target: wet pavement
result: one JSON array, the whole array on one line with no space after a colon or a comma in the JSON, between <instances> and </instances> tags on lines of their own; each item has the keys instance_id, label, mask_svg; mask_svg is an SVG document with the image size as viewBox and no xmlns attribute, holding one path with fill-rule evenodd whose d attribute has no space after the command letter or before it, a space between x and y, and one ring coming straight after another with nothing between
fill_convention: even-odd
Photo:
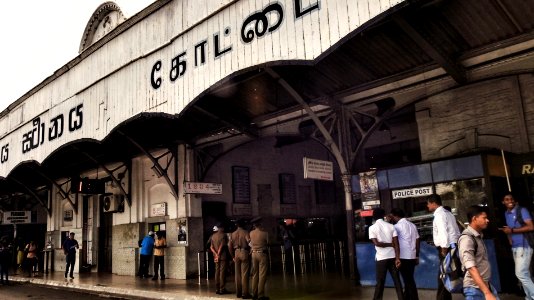
<instances>
[{"instance_id":1,"label":"wet pavement","mask_svg":"<svg viewBox=\"0 0 534 300\"><path fill-rule=\"evenodd\" d=\"M154 299L236 299L236 294L219 295L215 294L214 281L203 278L183 280L173 279L160 280L142 279L138 277L96 273L87 273L75 274L75 279L65 279L63 272L52 272L47 275L40 275L33 277L15 275L10 277L11 281L34 284L63 289L74 289L81 293L105 294L116 297ZM266 287L267 295L272 299L372 299L374 287L367 287L355 286L353 281L339 274L321 273L296 276L273 275L268 278ZM419 299L430 299L435 298L436 290L419 290ZM386 288L383 299L395 299L396 297L394 289ZM499 296L503 300L518 300L523 298L515 295L503 294ZM233 279L228 277L227 290L235 291ZM456 294L453 299L463 299L462 294Z\"/></svg>"}]
</instances>

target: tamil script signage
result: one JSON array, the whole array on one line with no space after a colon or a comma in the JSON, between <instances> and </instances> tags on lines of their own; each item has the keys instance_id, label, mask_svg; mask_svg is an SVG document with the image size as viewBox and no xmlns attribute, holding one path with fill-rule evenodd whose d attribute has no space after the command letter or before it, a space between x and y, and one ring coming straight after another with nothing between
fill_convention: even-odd
<instances>
[{"instance_id":1,"label":"tamil script signage","mask_svg":"<svg viewBox=\"0 0 534 300\"><path fill-rule=\"evenodd\" d=\"M213 183L197 182L185 182L184 185L184 192L187 194L222 194L222 184Z\"/></svg>"},{"instance_id":2,"label":"tamil script signage","mask_svg":"<svg viewBox=\"0 0 534 300\"><path fill-rule=\"evenodd\" d=\"M27 224L31 223L31 211L5 211L3 214L3 224Z\"/></svg>"},{"instance_id":3,"label":"tamil script signage","mask_svg":"<svg viewBox=\"0 0 534 300\"><path fill-rule=\"evenodd\" d=\"M6 177L20 162L31 161L41 163L58 149L70 143L85 140L102 141L118 126L140 114L155 113L178 115L201 95L244 71L258 70L273 64L313 64L319 58L353 36L357 29L403 0L380 1L372 0L237 0L190 0L186 1L169 1L153 12L113 38L98 50L79 57L62 67L60 72L54 73L46 83L28 93L23 101L11 107L6 115L0 117L0 177ZM318 180L332 180L325 171ZM124 45L136 45L129 51L124 51Z\"/></svg>"},{"instance_id":4,"label":"tamil script signage","mask_svg":"<svg viewBox=\"0 0 534 300\"><path fill-rule=\"evenodd\" d=\"M320 160L304 157L303 161L304 169L304 178L309 179L313 179L329 181L333 181L333 162L329 161Z\"/></svg>"},{"instance_id":5,"label":"tamil script signage","mask_svg":"<svg viewBox=\"0 0 534 300\"><path fill-rule=\"evenodd\" d=\"M393 199L397 199L415 197L421 197L428 196L432 194L433 194L432 186L425 186L427 187L409 188L411 189L393 190L392 193L392 197Z\"/></svg>"}]
</instances>

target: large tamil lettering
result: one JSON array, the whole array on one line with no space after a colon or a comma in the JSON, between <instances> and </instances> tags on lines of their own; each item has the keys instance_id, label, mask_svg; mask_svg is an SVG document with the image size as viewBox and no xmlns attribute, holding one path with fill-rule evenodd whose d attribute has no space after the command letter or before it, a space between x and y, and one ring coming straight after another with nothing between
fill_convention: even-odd
<instances>
[{"instance_id":1,"label":"large tamil lettering","mask_svg":"<svg viewBox=\"0 0 534 300\"><path fill-rule=\"evenodd\" d=\"M242 23L240 33L240 39L245 44L249 44L253 42L255 38L261 38L270 33L280 28L284 20L284 6L279 2L274 2L269 4L262 9L251 13ZM198 67L206 63L208 49L213 45L215 60L232 51L232 43L225 44L223 40L228 41L232 30L228 25L224 30L223 35L218 32L213 33L213 39L205 38L195 43L193 47L194 59L194 67ZM170 68L168 72L168 77L171 83L186 75L187 69L187 51L185 50L175 56L170 63ZM163 62L158 60L153 64L150 76L150 80L151 86L155 89L160 88L163 83L162 74L166 72ZM320 8L320 0L310 4L306 7L302 6L301 0L293 0L295 15L295 20Z\"/></svg>"},{"instance_id":2,"label":"large tamil lettering","mask_svg":"<svg viewBox=\"0 0 534 300\"><path fill-rule=\"evenodd\" d=\"M7 162L9 157L9 144L6 144L2 146L0 152L0 163L2 164Z\"/></svg>"},{"instance_id":3,"label":"large tamil lettering","mask_svg":"<svg viewBox=\"0 0 534 300\"><path fill-rule=\"evenodd\" d=\"M64 131L64 118L63 113L50 119L49 124L47 139L45 139L45 123L40 121L42 120L39 116L31 121L33 128L29 131L24 133L22 137L22 153L26 153L37 148L45 142L45 140L52 141L62 136ZM83 123L83 104L80 104L70 109L68 116L68 127L70 132L76 131L82 127ZM8 158L8 144L1 148L0 158L0 162L4 163Z\"/></svg>"}]
</instances>

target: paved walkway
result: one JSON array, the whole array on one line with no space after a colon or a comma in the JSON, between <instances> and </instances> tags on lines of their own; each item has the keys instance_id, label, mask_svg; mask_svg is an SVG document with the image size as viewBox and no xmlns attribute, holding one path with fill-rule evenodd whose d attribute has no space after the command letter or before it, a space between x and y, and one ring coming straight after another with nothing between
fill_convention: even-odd
<instances>
[{"instance_id":1,"label":"paved walkway","mask_svg":"<svg viewBox=\"0 0 534 300\"><path fill-rule=\"evenodd\" d=\"M76 274L75 279L65 279L62 272L53 272L47 275L41 275L34 277L28 277L16 275L10 276L10 280L18 282L26 282L59 288L76 289L82 292L120 296L138 297L148 299L190 299L194 300L209 299L236 299L235 294L221 295L215 295L214 280L194 279L184 280L170 279L154 281L137 277L108 274L86 273ZM374 287L357 287L348 279L337 274L318 274L292 277L279 275L269 277L267 284L267 295L272 299L372 299ZM419 299L430 299L435 298L435 290L419 290ZM394 289L389 288L385 290L384 299L396 299ZM501 295L501 300L518 300L523 298L513 295ZM226 288L231 291L235 291L233 281L230 277ZM462 295L454 295L453 300L463 299Z\"/></svg>"}]
</instances>

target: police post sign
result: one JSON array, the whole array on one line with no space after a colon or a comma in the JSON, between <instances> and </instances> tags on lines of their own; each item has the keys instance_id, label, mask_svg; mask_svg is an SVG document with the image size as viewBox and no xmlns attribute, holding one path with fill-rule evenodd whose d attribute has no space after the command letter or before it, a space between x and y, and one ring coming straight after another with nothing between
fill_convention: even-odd
<instances>
[{"instance_id":1,"label":"police post sign","mask_svg":"<svg viewBox=\"0 0 534 300\"><path fill-rule=\"evenodd\" d=\"M432 187L430 186L426 186L428 187L422 187L407 189L400 190L396 190L392 191L392 197L393 199L397 199L413 197L419 197L428 196L432 194L433 194Z\"/></svg>"},{"instance_id":2,"label":"police post sign","mask_svg":"<svg viewBox=\"0 0 534 300\"><path fill-rule=\"evenodd\" d=\"M31 223L31 211L5 211L3 214L3 224L26 224Z\"/></svg>"}]
</instances>

